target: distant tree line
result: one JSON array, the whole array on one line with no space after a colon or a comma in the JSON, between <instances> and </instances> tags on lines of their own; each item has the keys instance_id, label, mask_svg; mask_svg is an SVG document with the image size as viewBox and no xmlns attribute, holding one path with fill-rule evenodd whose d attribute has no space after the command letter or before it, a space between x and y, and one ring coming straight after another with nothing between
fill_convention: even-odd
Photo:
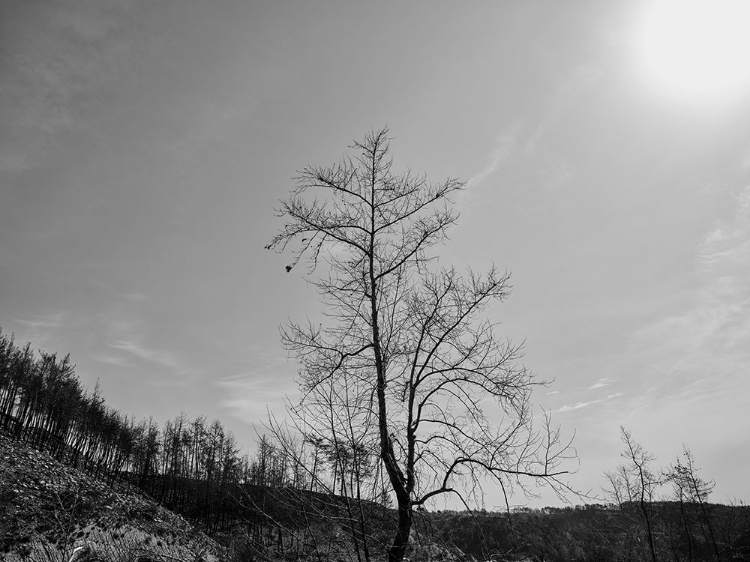
<instances>
[{"instance_id":1,"label":"distant tree line","mask_svg":"<svg viewBox=\"0 0 750 562\"><path fill-rule=\"evenodd\" d=\"M639 505L590 504L585 506L513 510L509 513L491 512L460 512L444 511L430 514L420 525L435 540L454 545L478 560L527 560L551 562L643 562L652 560L648 543L633 523L638 517ZM650 506L656 522L654 529L656 533L655 547L656 559L663 562L742 561L750 560L750 506L707 504L711 522L715 529L719 552L718 556L711 545L702 538L699 520L694 521L694 529L701 538L694 537L695 541L690 547L685 537L680 503L673 501L658 501Z\"/></svg>"},{"instance_id":2,"label":"distant tree line","mask_svg":"<svg viewBox=\"0 0 750 562\"><path fill-rule=\"evenodd\" d=\"M650 548L638 525L639 504L590 504L566 507L514 510L509 513L491 512L458 512L444 511L430 514L420 525L431 538L455 546L478 560L527 560L551 562L644 562L652 560ZM705 504L716 536L718 555L709 539L704 539L701 531L701 521L696 514L691 514L691 530L685 530L682 507L678 501L664 501L652 502L649 508L654 517L656 560L665 562L750 561L750 507L742 505ZM692 544L687 537L689 533L693 533ZM705 529L707 519L702 522Z\"/></svg>"},{"instance_id":3,"label":"distant tree line","mask_svg":"<svg viewBox=\"0 0 750 562\"><path fill-rule=\"evenodd\" d=\"M378 534L370 526L391 530L387 522L378 522L386 496L368 493L366 506L361 488L366 476L370 482L383 477L372 469L372 452L361 446L352 446L310 435L298 442L261 436L253 459L242 453L234 435L217 420L209 421L202 415L191 419L182 414L160 426L153 418L136 420L107 405L97 383L92 392L82 386L70 357L33 349L31 343L20 345L0 328L0 431L51 455L55 459L111 484L140 489L168 508L183 515L219 539L241 528L249 552L272 548L280 554L289 550L327 552L367 549L368 538ZM313 528L330 527L332 522L343 529L343 541L322 541L314 536Z\"/></svg>"},{"instance_id":4,"label":"distant tree line","mask_svg":"<svg viewBox=\"0 0 750 562\"><path fill-rule=\"evenodd\" d=\"M605 503L571 507L534 509L519 508L503 513L445 511L431 514L426 520L432 536L481 560L529 560L551 562L659 562L750 561L750 506L713 504L708 501L715 482L701 478L690 449L685 446L682 455L666 467L654 468L655 457L634 440L630 432L622 428L623 462L615 471L606 473Z\"/></svg>"}]
</instances>

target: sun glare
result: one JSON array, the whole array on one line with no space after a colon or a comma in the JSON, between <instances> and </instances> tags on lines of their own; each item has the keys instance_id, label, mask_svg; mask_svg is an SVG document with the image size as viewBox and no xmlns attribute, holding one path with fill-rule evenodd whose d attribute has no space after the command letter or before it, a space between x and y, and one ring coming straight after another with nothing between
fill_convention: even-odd
<instances>
[{"instance_id":1,"label":"sun glare","mask_svg":"<svg viewBox=\"0 0 750 562\"><path fill-rule=\"evenodd\" d=\"M678 96L697 101L717 101L746 94L750 87L750 0L656 0L647 10L639 33L636 39L639 66L646 75L648 82L671 96Z\"/></svg>"}]
</instances>

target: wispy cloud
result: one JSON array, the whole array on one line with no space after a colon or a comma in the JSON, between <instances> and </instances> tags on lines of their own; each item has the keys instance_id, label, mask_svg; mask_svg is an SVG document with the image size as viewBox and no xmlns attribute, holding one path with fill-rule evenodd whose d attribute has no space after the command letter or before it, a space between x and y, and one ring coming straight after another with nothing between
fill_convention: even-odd
<instances>
[{"instance_id":1,"label":"wispy cloud","mask_svg":"<svg viewBox=\"0 0 750 562\"><path fill-rule=\"evenodd\" d=\"M750 265L748 258L750 258L750 186L746 186L735 195L736 209L735 214L729 221L721 221L707 233L698 253L699 262L702 272L710 276L723 275L735 276L746 273Z\"/></svg>"},{"instance_id":2,"label":"wispy cloud","mask_svg":"<svg viewBox=\"0 0 750 562\"><path fill-rule=\"evenodd\" d=\"M477 205L477 201L483 197L482 192L484 187L490 184L488 180L503 170L511 161L524 129L522 122L518 122L503 129L496 138L488 156L487 163L484 168L473 174L465 183L466 189L460 193L455 202L467 216Z\"/></svg>"},{"instance_id":3,"label":"wispy cloud","mask_svg":"<svg viewBox=\"0 0 750 562\"><path fill-rule=\"evenodd\" d=\"M64 314L59 312L45 315L35 315L34 317L27 319L16 319L17 322L25 326L31 330L48 329L58 328L61 325Z\"/></svg>"},{"instance_id":4,"label":"wispy cloud","mask_svg":"<svg viewBox=\"0 0 750 562\"><path fill-rule=\"evenodd\" d=\"M742 161L740 165L740 170L745 173L750 172L750 148L749 146Z\"/></svg>"},{"instance_id":5,"label":"wispy cloud","mask_svg":"<svg viewBox=\"0 0 750 562\"><path fill-rule=\"evenodd\" d=\"M569 102L596 83L601 75L599 70L590 66L582 66L575 69L562 83L542 110L540 119L535 129L526 125L530 118L521 119L503 129L498 135L490 152L486 166L470 177L466 183L467 189L462 196L469 205L474 202L473 188L488 183L488 179L494 177L508 167L516 164L518 159L527 162L535 158L535 172L539 177L539 183L545 192L554 191L570 179L571 171L567 161L547 155L540 157L536 153L537 145L556 115L562 111ZM525 207L535 207L537 203L526 202Z\"/></svg>"},{"instance_id":6,"label":"wispy cloud","mask_svg":"<svg viewBox=\"0 0 750 562\"><path fill-rule=\"evenodd\" d=\"M136 303L147 302L148 298L144 293L136 292L130 292L119 295L122 299L129 302Z\"/></svg>"},{"instance_id":7,"label":"wispy cloud","mask_svg":"<svg viewBox=\"0 0 750 562\"><path fill-rule=\"evenodd\" d=\"M523 125L519 122L506 128L497 136L494 147L491 151L488 159L488 163L482 170L471 176L466 183L467 189L481 183L503 167L513 154L518 143L518 140L523 130Z\"/></svg>"},{"instance_id":8,"label":"wispy cloud","mask_svg":"<svg viewBox=\"0 0 750 562\"><path fill-rule=\"evenodd\" d=\"M112 343L108 342L107 345L112 348L123 351L145 361L172 371L176 374L187 374L192 372L193 370L187 367L181 358L171 351L149 347L136 340L117 340Z\"/></svg>"},{"instance_id":9,"label":"wispy cloud","mask_svg":"<svg viewBox=\"0 0 750 562\"><path fill-rule=\"evenodd\" d=\"M255 344L247 349L246 359L240 362L234 372L218 379L215 384L224 393L220 403L230 416L250 424L266 422L268 410L278 413L284 412L284 402L288 396L293 401L297 391L297 386L294 376L296 365L286 357L285 353L277 348L271 349Z\"/></svg>"},{"instance_id":10,"label":"wispy cloud","mask_svg":"<svg viewBox=\"0 0 750 562\"><path fill-rule=\"evenodd\" d=\"M58 312L40 313L28 316L24 318L14 318L13 321L24 328L16 333L20 341L31 341L34 346L44 348L50 341L56 337L63 328L67 316L67 312L57 311ZM46 351L53 351L50 348Z\"/></svg>"},{"instance_id":11,"label":"wispy cloud","mask_svg":"<svg viewBox=\"0 0 750 562\"><path fill-rule=\"evenodd\" d=\"M703 405L712 400L731 400L733 395L750 391L746 373L750 363L750 285L747 281L750 277L750 187L745 187L736 194L735 214L728 220L720 221L707 232L698 250L694 285L682 298L683 306L680 312L658 318L633 333L631 350L646 359L645 374L648 378L656 395L689 401L700 395Z\"/></svg>"},{"instance_id":12,"label":"wispy cloud","mask_svg":"<svg viewBox=\"0 0 750 562\"><path fill-rule=\"evenodd\" d=\"M573 69L569 75L560 85L554 93L541 120L534 130L533 134L527 139L523 147L523 153L527 156L533 153L536 149L539 141L555 118L565 107L570 102L598 82L602 75L601 69L588 65L583 65Z\"/></svg>"},{"instance_id":13,"label":"wispy cloud","mask_svg":"<svg viewBox=\"0 0 750 562\"><path fill-rule=\"evenodd\" d=\"M99 362L120 367L132 367L132 364L123 357L119 356L110 355L102 354L92 356L92 359Z\"/></svg>"},{"instance_id":14,"label":"wispy cloud","mask_svg":"<svg viewBox=\"0 0 750 562\"><path fill-rule=\"evenodd\" d=\"M246 372L227 377L217 382L217 385L225 390L226 395L222 402L222 406L226 408L231 416L251 424L264 421L268 411L277 412L283 412L286 397L292 395L296 389L294 382L290 379L285 384L283 378L280 380L279 373L270 373Z\"/></svg>"},{"instance_id":15,"label":"wispy cloud","mask_svg":"<svg viewBox=\"0 0 750 562\"><path fill-rule=\"evenodd\" d=\"M570 411L577 410L588 407L592 405L597 404L613 399L622 395L621 393L615 393L599 399L581 402L578 402L572 406L565 405L556 410L556 412L562 413Z\"/></svg>"},{"instance_id":16,"label":"wispy cloud","mask_svg":"<svg viewBox=\"0 0 750 562\"><path fill-rule=\"evenodd\" d=\"M602 388L607 386L614 382L614 379L613 379L605 377L597 380L595 383L588 387L589 390L595 389Z\"/></svg>"}]
</instances>

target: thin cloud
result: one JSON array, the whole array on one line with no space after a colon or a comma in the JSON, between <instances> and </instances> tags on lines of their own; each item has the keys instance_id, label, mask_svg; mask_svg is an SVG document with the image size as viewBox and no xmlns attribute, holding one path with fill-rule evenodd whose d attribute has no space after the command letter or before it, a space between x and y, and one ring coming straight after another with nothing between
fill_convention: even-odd
<instances>
[{"instance_id":1,"label":"thin cloud","mask_svg":"<svg viewBox=\"0 0 750 562\"><path fill-rule=\"evenodd\" d=\"M233 375L217 381L217 385L225 390L227 396L220 402L231 416L248 423L257 423L264 420L268 411L283 411L285 398L296 390L296 385L291 380L284 384L283 378L280 382L279 373L271 372L259 373L254 371Z\"/></svg>"},{"instance_id":2,"label":"thin cloud","mask_svg":"<svg viewBox=\"0 0 750 562\"><path fill-rule=\"evenodd\" d=\"M488 180L507 166L514 154L523 130L523 123L519 122L502 130L495 139L494 147L489 153L487 166L474 174L466 181L464 190L455 198L456 205L468 214L476 204L476 200L481 197L477 189L482 187Z\"/></svg>"},{"instance_id":3,"label":"thin cloud","mask_svg":"<svg viewBox=\"0 0 750 562\"><path fill-rule=\"evenodd\" d=\"M597 380L595 383L588 387L589 390L591 390L605 387L610 385L610 384L614 382L614 379L613 379L605 377Z\"/></svg>"},{"instance_id":4,"label":"thin cloud","mask_svg":"<svg viewBox=\"0 0 750 562\"><path fill-rule=\"evenodd\" d=\"M41 315L37 315L32 319L15 319L15 321L25 326L30 330L49 329L57 328L62 325L63 313L52 313L54 314Z\"/></svg>"},{"instance_id":5,"label":"thin cloud","mask_svg":"<svg viewBox=\"0 0 750 562\"><path fill-rule=\"evenodd\" d=\"M481 183L502 168L512 156L516 148L523 127L521 123L517 123L501 131L496 140L495 147L491 152L489 158L489 162L486 167L472 176L466 183L467 189Z\"/></svg>"},{"instance_id":6,"label":"thin cloud","mask_svg":"<svg viewBox=\"0 0 750 562\"><path fill-rule=\"evenodd\" d=\"M99 362L120 367L130 367L133 365L124 358L119 356L101 354L103 355L93 355L92 359Z\"/></svg>"},{"instance_id":7,"label":"thin cloud","mask_svg":"<svg viewBox=\"0 0 750 562\"><path fill-rule=\"evenodd\" d=\"M121 298L125 300L134 303L138 303L145 302L149 299L145 294L138 292L131 292L127 293L121 294Z\"/></svg>"},{"instance_id":8,"label":"thin cloud","mask_svg":"<svg viewBox=\"0 0 750 562\"><path fill-rule=\"evenodd\" d=\"M578 402L572 406L565 405L554 411L556 412L561 413L577 410L588 407L592 405L604 402L615 398L621 396L621 393L617 393L608 395L604 398L582 402Z\"/></svg>"},{"instance_id":9,"label":"thin cloud","mask_svg":"<svg viewBox=\"0 0 750 562\"><path fill-rule=\"evenodd\" d=\"M736 209L734 217L728 221L721 221L707 233L698 252L699 264L702 272L709 275L724 274L746 274L750 256L750 186L746 186L735 195Z\"/></svg>"},{"instance_id":10,"label":"thin cloud","mask_svg":"<svg viewBox=\"0 0 750 562\"><path fill-rule=\"evenodd\" d=\"M12 319L24 328L17 335L19 340L32 342L33 346L46 347L52 339L58 335L63 327L67 319L67 312L54 312L49 313L36 314L25 318Z\"/></svg>"},{"instance_id":11,"label":"thin cloud","mask_svg":"<svg viewBox=\"0 0 750 562\"><path fill-rule=\"evenodd\" d=\"M555 411L560 413L570 411L576 410L587 407L594 404L599 403L604 401L604 399L595 400L584 402L579 402L572 406L568 406L566 405L559 408L559 409Z\"/></svg>"},{"instance_id":12,"label":"thin cloud","mask_svg":"<svg viewBox=\"0 0 750 562\"><path fill-rule=\"evenodd\" d=\"M749 147L740 165L740 170L743 172L750 172L750 149Z\"/></svg>"},{"instance_id":13,"label":"thin cloud","mask_svg":"<svg viewBox=\"0 0 750 562\"><path fill-rule=\"evenodd\" d=\"M129 353L143 360L156 365L173 371L177 374L185 374L193 371L185 366L180 358L170 351L150 348L134 340L118 340L113 343L106 343L109 347Z\"/></svg>"},{"instance_id":14,"label":"thin cloud","mask_svg":"<svg viewBox=\"0 0 750 562\"><path fill-rule=\"evenodd\" d=\"M496 138L494 147L490 152L487 165L468 179L466 183L467 190L462 194L462 203L470 205L473 201L472 188L478 187L510 165L516 157L525 159L534 158L537 145L552 120L569 102L597 82L602 72L590 66L583 66L576 69L553 95L545 114L535 130L529 131L524 121L520 120L502 130ZM562 159L546 159L539 165L540 182L545 192L555 191L570 180L571 172L568 162ZM536 204L527 203L528 207Z\"/></svg>"},{"instance_id":15,"label":"thin cloud","mask_svg":"<svg viewBox=\"0 0 750 562\"><path fill-rule=\"evenodd\" d=\"M599 82L602 75L601 69L587 65L583 65L574 69L568 77L555 92L543 118L523 147L523 154L527 156L534 152L540 139L546 131L549 125L568 103Z\"/></svg>"},{"instance_id":16,"label":"thin cloud","mask_svg":"<svg viewBox=\"0 0 750 562\"><path fill-rule=\"evenodd\" d=\"M746 282L750 275L750 187L745 187L737 193L734 217L716 223L706 234L697 252L695 279L697 285L683 295L681 312L658 318L634 332L631 341L631 350L648 360L644 375L654 382L655 395L668 396L688 402L698 395L707 408L709 399L729 403L734 395L750 391L750 383L745 375L750 359L750 285Z\"/></svg>"}]
</instances>

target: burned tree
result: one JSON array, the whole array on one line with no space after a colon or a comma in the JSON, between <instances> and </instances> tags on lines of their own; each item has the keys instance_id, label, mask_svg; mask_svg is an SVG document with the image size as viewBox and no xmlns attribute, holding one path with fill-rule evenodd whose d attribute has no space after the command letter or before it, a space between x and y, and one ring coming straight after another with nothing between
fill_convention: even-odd
<instances>
[{"instance_id":1,"label":"burned tree","mask_svg":"<svg viewBox=\"0 0 750 562\"><path fill-rule=\"evenodd\" d=\"M525 479L543 481L562 491L563 461L574 454L545 417L537 429L530 402L532 387L543 383L520 364L521 348L496 336L493 323L482 316L491 303L504 300L510 292L509 275L493 268L484 275L469 271L464 275L449 267L440 267L431 250L444 241L459 217L451 205L464 184L453 178L437 185L410 173L394 173L386 128L372 133L352 146L355 154L330 167L308 167L301 171L291 194L277 209L285 224L267 247L293 256L287 272L306 262L325 309L326 323L291 324L282 329L283 344L300 362L299 382L302 398L294 410L305 434L324 437L327 441L374 448L398 507L398 527L387 557L393 562L404 558L415 509L441 494L455 494L467 505L481 498L481 482L486 475L494 478L506 493L519 486L526 491Z\"/></svg>"}]
</instances>

